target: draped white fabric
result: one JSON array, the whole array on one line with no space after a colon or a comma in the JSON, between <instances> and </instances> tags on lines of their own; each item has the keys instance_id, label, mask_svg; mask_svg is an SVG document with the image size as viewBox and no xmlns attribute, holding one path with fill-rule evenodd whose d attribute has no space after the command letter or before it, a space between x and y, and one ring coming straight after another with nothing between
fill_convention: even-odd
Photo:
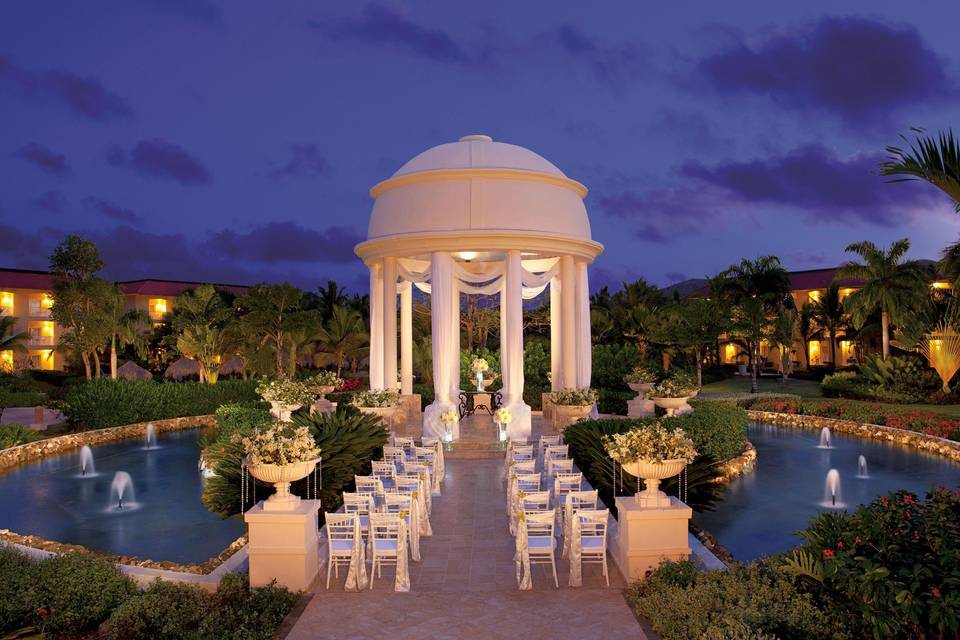
<instances>
[{"instance_id":1,"label":"draped white fabric","mask_svg":"<svg viewBox=\"0 0 960 640\"><path fill-rule=\"evenodd\" d=\"M451 314L451 344L450 365L451 369L450 380L450 400L455 403L459 403L460 385L460 372L461 374L460 361L460 281L456 278L452 279L451 303L452 307Z\"/></svg>"},{"instance_id":2,"label":"draped white fabric","mask_svg":"<svg viewBox=\"0 0 960 640\"><path fill-rule=\"evenodd\" d=\"M409 592L410 588L410 582L408 566L408 554L406 541L407 537L406 529L406 525L403 519L398 517L400 530L397 542L397 560L394 590L397 592Z\"/></svg>"},{"instance_id":3,"label":"draped white fabric","mask_svg":"<svg viewBox=\"0 0 960 640\"><path fill-rule=\"evenodd\" d=\"M504 400L512 415L512 420L507 428L508 438L528 438L532 430L532 420L530 407L523 402L524 377L523 368L523 336L522 269L520 252L510 251L507 256L504 294L501 298L505 310L502 316L501 333L506 335L502 339L501 364L509 372L505 382L506 396Z\"/></svg>"},{"instance_id":4,"label":"draped white fabric","mask_svg":"<svg viewBox=\"0 0 960 640\"><path fill-rule=\"evenodd\" d=\"M555 391L561 389L561 368L562 364L561 353L562 346L561 321L561 308L560 281L559 277L555 276L550 281L550 335L551 357L551 390Z\"/></svg>"},{"instance_id":5,"label":"draped white fabric","mask_svg":"<svg viewBox=\"0 0 960 640\"><path fill-rule=\"evenodd\" d=\"M382 268L381 263L372 263L370 267L370 339L369 362L369 382L371 389L383 389L383 291Z\"/></svg>"},{"instance_id":6,"label":"draped white fabric","mask_svg":"<svg viewBox=\"0 0 960 640\"><path fill-rule=\"evenodd\" d=\"M587 266L585 262L579 262L576 267L577 285L576 297L577 313L577 387L582 388L590 387L592 374L591 325L588 275Z\"/></svg>"},{"instance_id":7,"label":"draped white fabric","mask_svg":"<svg viewBox=\"0 0 960 640\"><path fill-rule=\"evenodd\" d=\"M454 339L453 304L451 296L454 290L453 283L453 259L448 253L436 252L431 255L431 273L432 285L431 316L433 371L435 401L424 410L422 434L427 438L442 438L446 430L440 418L442 413L456 408L451 401L450 393L453 383L451 377ZM453 426L453 439L459 439L459 423Z\"/></svg>"},{"instance_id":8,"label":"draped white fabric","mask_svg":"<svg viewBox=\"0 0 960 640\"><path fill-rule=\"evenodd\" d=\"M407 525L407 531L410 541L410 550L411 558L417 562L421 562L420 543L420 525L421 519L419 502L415 499L411 499L410 504L410 513L405 516L410 519ZM401 516L405 515L401 512Z\"/></svg>"},{"instance_id":9,"label":"draped white fabric","mask_svg":"<svg viewBox=\"0 0 960 640\"><path fill-rule=\"evenodd\" d=\"M559 273L560 265L559 261L548 270L539 274L533 273L523 268L523 284L525 288L535 289L539 288L542 291L545 286L550 283L553 278Z\"/></svg>"},{"instance_id":10,"label":"draped white fabric","mask_svg":"<svg viewBox=\"0 0 960 640\"><path fill-rule=\"evenodd\" d=\"M504 265L500 262L495 262L483 269L479 269L469 270L459 263L455 263L454 268L454 274L460 281L471 283L485 282L499 278L504 274Z\"/></svg>"},{"instance_id":11,"label":"draped white fabric","mask_svg":"<svg viewBox=\"0 0 960 640\"><path fill-rule=\"evenodd\" d=\"M412 364L413 360L412 337L412 286L410 282L406 281L400 285L400 345L400 362L401 394L408 395L413 394L413 381Z\"/></svg>"},{"instance_id":12,"label":"draped white fabric","mask_svg":"<svg viewBox=\"0 0 960 640\"><path fill-rule=\"evenodd\" d=\"M519 517L515 538L515 562L517 583L520 590L532 590L532 584L527 531L526 522L523 517Z\"/></svg>"},{"instance_id":13,"label":"draped white fabric","mask_svg":"<svg viewBox=\"0 0 960 640\"><path fill-rule=\"evenodd\" d=\"M570 569L568 583L568 587L580 587L582 583L581 542L581 532L580 519L577 514L573 514L569 533L570 537L570 541L567 545L569 553L569 559Z\"/></svg>"},{"instance_id":14,"label":"draped white fabric","mask_svg":"<svg viewBox=\"0 0 960 640\"><path fill-rule=\"evenodd\" d=\"M365 546L363 542L361 526L359 517L355 517L354 522L354 532L351 558L345 585L345 591L360 591L366 588L368 584L368 579L366 571Z\"/></svg>"},{"instance_id":15,"label":"draped white fabric","mask_svg":"<svg viewBox=\"0 0 960 640\"><path fill-rule=\"evenodd\" d=\"M431 269L429 268L421 272L411 271L405 267L402 261L398 261L397 269L400 278L406 281L416 283L426 282L430 280L431 274Z\"/></svg>"}]
</instances>

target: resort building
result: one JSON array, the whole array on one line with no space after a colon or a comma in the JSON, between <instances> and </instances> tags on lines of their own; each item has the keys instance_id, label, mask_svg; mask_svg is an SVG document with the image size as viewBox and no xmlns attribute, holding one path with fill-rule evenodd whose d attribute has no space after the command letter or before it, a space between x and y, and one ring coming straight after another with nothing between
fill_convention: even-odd
<instances>
[{"instance_id":1,"label":"resort building","mask_svg":"<svg viewBox=\"0 0 960 640\"><path fill-rule=\"evenodd\" d=\"M64 330L50 317L53 304L52 292L55 275L46 271L14 269L0 269L0 316L11 316L17 319L13 332L28 334L27 354L16 354L10 350L0 351L0 368L8 369L14 367L47 370L64 370L65 356L55 348ZM143 280L122 281L117 283L125 297L127 310L137 309L145 312L154 325L162 323L166 315L173 311L176 296L202 283L185 281L147 279ZM246 292L246 286L216 284L217 288L239 295Z\"/></svg>"}]
</instances>

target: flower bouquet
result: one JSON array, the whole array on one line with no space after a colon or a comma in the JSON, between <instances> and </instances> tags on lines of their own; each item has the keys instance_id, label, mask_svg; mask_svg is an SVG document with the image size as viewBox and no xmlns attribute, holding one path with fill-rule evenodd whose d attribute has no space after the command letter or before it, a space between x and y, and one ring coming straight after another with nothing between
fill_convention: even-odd
<instances>
[{"instance_id":1,"label":"flower bouquet","mask_svg":"<svg viewBox=\"0 0 960 640\"><path fill-rule=\"evenodd\" d=\"M448 444L453 441L453 427L459 420L459 416L456 409L450 409L440 414L440 420L444 427L443 441Z\"/></svg>"},{"instance_id":2,"label":"flower bouquet","mask_svg":"<svg viewBox=\"0 0 960 640\"><path fill-rule=\"evenodd\" d=\"M304 384L291 378L282 377L269 380L263 380L257 385L256 390L263 400L271 404L271 413L276 420L289 421L293 411L312 402L315 394Z\"/></svg>"},{"instance_id":3,"label":"flower bouquet","mask_svg":"<svg viewBox=\"0 0 960 640\"><path fill-rule=\"evenodd\" d=\"M681 371L677 371L652 386L646 393L646 397L654 401L656 405L666 410L668 416L673 416L678 409L689 408L687 401L696 395L698 390L695 379L691 375Z\"/></svg>"},{"instance_id":4,"label":"flower bouquet","mask_svg":"<svg viewBox=\"0 0 960 640\"><path fill-rule=\"evenodd\" d=\"M490 368L486 359L482 358L476 358L471 362L470 369L471 373L475 376L477 383L476 390L479 392L483 390L485 386L484 383L484 374L488 372Z\"/></svg>"},{"instance_id":5,"label":"flower bouquet","mask_svg":"<svg viewBox=\"0 0 960 640\"><path fill-rule=\"evenodd\" d=\"M643 508L661 508L670 506L670 499L658 488L660 480L679 474L685 466L694 460L698 453L693 442L682 429L667 430L661 423L657 422L652 425L641 427L625 433L615 434L604 438L604 446L606 451L614 461L620 463L625 471L639 479L643 479L646 487L645 491L637 493L636 500Z\"/></svg>"},{"instance_id":6,"label":"flower bouquet","mask_svg":"<svg viewBox=\"0 0 960 640\"><path fill-rule=\"evenodd\" d=\"M277 420L268 428L255 431L251 434L235 433L231 438L232 443L241 445L245 455L244 462L251 474L260 481L274 484L276 491L264 504L264 509L270 511L287 511L295 509L301 499L289 492L290 483L304 478L314 470L319 459L320 450L307 427L294 427L289 423Z\"/></svg>"},{"instance_id":7,"label":"flower bouquet","mask_svg":"<svg viewBox=\"0 0 960 640\"><path fill-rule=\"evenodd\" d=\"M512 415L508 407L501 407L496 410L494 414L494 420L498 427L498 441L502 447L507 439L507 434L506 427L512 420Z\"/></svg>"}]
</instances>

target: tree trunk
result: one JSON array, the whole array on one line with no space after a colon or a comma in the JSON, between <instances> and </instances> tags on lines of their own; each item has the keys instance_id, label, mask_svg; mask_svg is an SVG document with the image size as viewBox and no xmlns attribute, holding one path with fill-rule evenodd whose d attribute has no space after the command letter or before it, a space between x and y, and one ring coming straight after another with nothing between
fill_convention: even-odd
<instances>
[{"instance_id":1,"label":"tree trunk","mask_svg":"<svg viewBox=\"0 0 960 640\"><path fill-rule=\"evenodd\" d=\"M889 331L889 314L884 310L881 315L882 339L882 351L884 360L888 359L890 350Z\"/></svg>"},{"instance_id":2,"label":"tree trunk","mask_svg":"<svg viewBox=\"0 0 960 640\"><path fill-rule=\"evenodd\" d=\"M90 381L92 377L91 366L89 355L87 352L81 352L81 357L84 367L86 380Z\"/></svg>"},{"instance_id":3,"label":"tree trunk","mask_svg":"<svg viewBox=\"0 0 960 640\"><path fill-rule=\"evenodd\" d=\"M670 370L671 362L671 358L669 353L665 349L662 353L662 367L665 373Z\"/></svg>"},{"instance_id":4,"label":"tree trunk","mask_svg":"<svg viewBox=\"0 0 960 640\"><path fill-rule=\"evenodd\" d=\"M101 365L99 355L97 351L93 350L92 354L94 365L94 378L101 378Z\"/></svg>"},{"instance_id":5,"label":"tree trunk","mask_svg":"<svg viewBox=\"0 0 960 640\"><path fill-rule=\"evenodd\" d=\"M111 371L111 379L116 380L118 376L117 371L117 351L116 336L114 335L111 339L110 365Z\"/></svg>"},{"instance_id":6,"label":"tree trunk","mask_svg":"<svg viewBox=\"0 0 960 640\"><path fill-rule=\"evenodd\" d=\"M336 376L339 378L341 375L345 359L345 357L341 352L337 357Z\"/></svg>"},{"instance_id":7,"label":"tree trunk","mask_svg":"<svg viewBox=\"0 0 960 640\"><path fill-rule=\"evenodd\" d=\"M695 351L696 362L697 384L698 389L702 387L702 364L701 349L697 348Z\"/></svg>"},{"instance_id":8,"label":"tree trunk","mask_svg":"<svg viewBox=\"0 0 960 640\"><path fill-rule=\"evenodd\" d=\"M753 362L751 376L751 393L759 393L758 378L758 369L760 350L760 340L755 340L750 350L754 351L753 358Z\"/></svg>"},{"instance_id":9,"label":"tree trunk","mask_svg":"<svg viewBox=\"0 0 960 640\"><path fill-rule=\"evenodd\" d=\"M836 341L836 334L835 329L831 329L830 333L831 363L831 370L835 371L837 366Z\"/></svg>"},{"instance_id":10,"label":"tree trunk","mask_svg":"<svg viewBox=\"0 0 960 640\"><path fill-rule=\"evenodd\" d=\"M275 340L275 371L277 376L281 378L284 374L283 355L283 337L281 336Z\"/></svg>"},{"instance_id":11,"label":"tree trunk","mask_svg":"<svg viewBox=\"0 0 960 640\"><path fill-rule=\"evenodd\" d=\"M805 339L802 340L805 367L808 371L810 369L809 350L809 340Z\"/></svg>"}]
</instances>

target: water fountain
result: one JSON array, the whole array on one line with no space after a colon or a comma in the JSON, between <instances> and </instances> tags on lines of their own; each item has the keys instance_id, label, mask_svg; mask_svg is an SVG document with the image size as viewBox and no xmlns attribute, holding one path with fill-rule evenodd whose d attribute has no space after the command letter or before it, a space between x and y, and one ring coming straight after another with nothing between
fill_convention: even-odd
<instances>
[{"instance_id":1,"label":"water fountain","mask_svg":"<svg viewBox=\"0 0 960 640\"><path fill-rule=\"evenodd\" d=\"M157 448L157 444L156 429L153 423L149 423L146 427L145 440L145 449L153 449Z\"/></svg>"},{"instance_id":2,"label":"water fountain","mask_svg":"<svg viewBox=\"0 0 960 640\"><path fill-rule=\"evenodd\" d=\"M80 451L80 455L81 477L93 477L97 475L96 473L92 449L88 446L84 445Z\"/></svg>"},{"instance_id":3,"label":"water fountain","mask_svg":"<svg viewBox=\"0 0 960 640\"><path fill-rule=\"evenodd\" d=\"M824 449L828 449L832 448L831 439L831 432L828 427L824 427L821 429L819 443L817 448Z\"/></svg>"},{"instance_id":4,"label":"water fountain","mask_svg":"<svg viewBox=\"0 0 960 640\"><path fill-rule=\"evenodd\" d=\"M858 458L858 462L857 471L856 477L860 479L865 479L869 478L868 472L868 468L866 459L864 455L860 455Z\"/></svg>"},{"instance_id":5,"label":"water fountain","mask_svg":"<svg viewBox=\"0 0 960 640\"><path fill-rule=\"evenodd\" d=\"M829 508L842 508L845 506L841 499L841 485L839 472L835 469L830 469L826 475L824 487L824 498L821 506Z\"/></svg>"},{"instance_id":6,"label":"water fountain","mask_svg":"<svg viewBox=\"0 0 960 640\"><path fill-rule=\"evenodd\" d=\"M113 479L111 485L110 501L108 507L109 510L117 510L122 511L124 508L124 502L126 499L128 508L136 506L134 488L132 479L128 472L121 471L117 471Z\"/></svg>"}]
</instances>

